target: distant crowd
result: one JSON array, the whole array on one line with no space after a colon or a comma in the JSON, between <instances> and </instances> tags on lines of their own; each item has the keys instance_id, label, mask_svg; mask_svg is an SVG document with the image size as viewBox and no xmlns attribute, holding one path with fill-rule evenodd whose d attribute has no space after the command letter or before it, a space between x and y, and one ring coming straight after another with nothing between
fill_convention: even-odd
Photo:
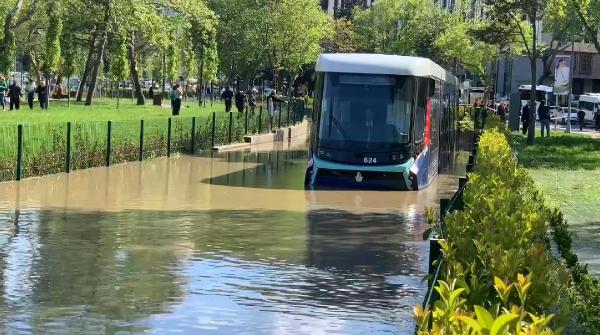
<instances>
[{"instance_id":1,"label":"distant crowd","mask_svg":"<svg viewBox=\"0 0 600 335\"><path fill-rule=\"evenodd\" d=\"M5 76L0 74L0 105L3 111L6 109L6 105L8 104L10 110L19 110L21 105L21 99L23 95L23 90L18 84L16 80L14 80L10 83L6 80ZM45 81L42 80L37 83L30 79L26 84L24 90L28 105L30 109L34 108L35 95L37 95L40 107L43 110L47 109L48 103L48 88Z\"/></svg>"},{"instance_id":2,"label":"distant crowd","mask_svg":"<svg viewBox=\"0 0 600 335\"><path fill-rule=\"evenodd\" d=\"M541 131L541 137L550 136L550 125L551 117L550 106L547 105L545 100L542 100L537 107L537 116L540 121ZM521 130L524 135L528 134L529 124L530 101L522 107L520 115L521 126ZM501 121L505 123L510 112L508 104L506 101L502 101L495 110L495 114L499 117ZM585 125L585 112L580 109L577 112L577 121L581 132ZM596 108L593 118L595 131L600 131L600 108ZM477 98L473 105L476 110L484 110L482 107L486 106L485 101L481 98ZM488 108L492 108L494 105L488 105Z\"/></svg>"}]
</instances>

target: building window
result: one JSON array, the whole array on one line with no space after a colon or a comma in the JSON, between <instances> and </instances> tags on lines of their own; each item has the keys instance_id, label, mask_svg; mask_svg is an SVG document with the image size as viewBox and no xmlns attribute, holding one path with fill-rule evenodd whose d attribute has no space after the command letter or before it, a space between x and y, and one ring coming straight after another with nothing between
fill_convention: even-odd
<instances>
[{"instance_id":1,"label":"building window","mask_svg":"<svg viewBox=\"0 0 600 335\"><path fill-rule=\"evenodd\" d=\"M503 96L507 96L511 93L512 73L513 62L512 58L508 58L510 59L505 59L504 77L503 81L504 83L503 92Z\"/></svg>"},{"instance_id":2,"label":"building window","mask_svg":"<svg viewBox=\"0 0 600 335\"><path fill-rule=\"evenodd\" d=\"M582 74L591 74L592 70L592 54L590 53L581 53L580 56L580 68L579 73Z\"/></svg>"}]
</instances>

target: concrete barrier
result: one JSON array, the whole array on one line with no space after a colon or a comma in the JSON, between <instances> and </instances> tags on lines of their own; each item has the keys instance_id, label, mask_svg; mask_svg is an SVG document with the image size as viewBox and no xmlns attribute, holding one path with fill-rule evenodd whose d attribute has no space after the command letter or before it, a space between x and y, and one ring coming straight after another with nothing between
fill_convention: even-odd
<instances>
[{"instance_id":1,"label":"concrete barrier","mask_svg":"<svg viewBox=\"0 0 600 335\"><path fill-rule=\"evenodd\" d=\"M277 129L270 133L264 134L249 135L244 137L244 142L218 146L211 149L214 151L229 151L238 150L249 147L262 144L287 141L297 141L306 140L308 137L309 122L305 119L303 122L297 125L289 127Z\"/></svg>"}]
</instances>

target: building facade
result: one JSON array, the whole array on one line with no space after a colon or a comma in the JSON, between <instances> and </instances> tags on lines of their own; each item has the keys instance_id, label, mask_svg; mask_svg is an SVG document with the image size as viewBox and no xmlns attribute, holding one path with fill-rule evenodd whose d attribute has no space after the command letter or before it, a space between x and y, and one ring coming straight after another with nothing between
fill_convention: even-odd
<instances>
[{"instance_id":1,"label":"building facade","mask_svg":"<svg viewBox=\"0 0 600 335\"><path fill-rule=\"evenodd\" d=\"M573 94L578 95L585 93L600 93L600 56L595 48L592 44L575 42L574 47L573 78ZM528 56L513 58L504 58L500 60L497 66L497 76L492 69L493 77L497 77L497 94L502 97L517 92L520 85L527 85L531 83L530 64ZM542 84L547 85L553 85L555 69L552 63L550 65L550 74L543 79ZM558 55L571 55L571 43L560 45L556 53ZM544 62L538 58L536 71L538 84L544 73Z\"/></svg>"}]
</instances>

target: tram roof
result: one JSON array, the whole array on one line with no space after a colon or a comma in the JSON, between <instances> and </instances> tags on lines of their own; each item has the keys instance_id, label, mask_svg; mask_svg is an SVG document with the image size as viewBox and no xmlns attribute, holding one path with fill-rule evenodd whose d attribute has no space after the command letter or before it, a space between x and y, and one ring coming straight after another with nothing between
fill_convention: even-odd
<instances>
[{"instance_id":1,"label":"tram roof","mask_svg":"<svg viewBox=\"0 0 600 335\"><path fill-rule=\"evenodd\" d=\"M457 84L459 79L431 60L427 58L409 56L405 56L378 54L365 54L347 53L345 54L321 54L318 59L316 65L316 71L323 72L352 73L402 75L420 77L433 78Z\"/></svg>"}]
</instances>

